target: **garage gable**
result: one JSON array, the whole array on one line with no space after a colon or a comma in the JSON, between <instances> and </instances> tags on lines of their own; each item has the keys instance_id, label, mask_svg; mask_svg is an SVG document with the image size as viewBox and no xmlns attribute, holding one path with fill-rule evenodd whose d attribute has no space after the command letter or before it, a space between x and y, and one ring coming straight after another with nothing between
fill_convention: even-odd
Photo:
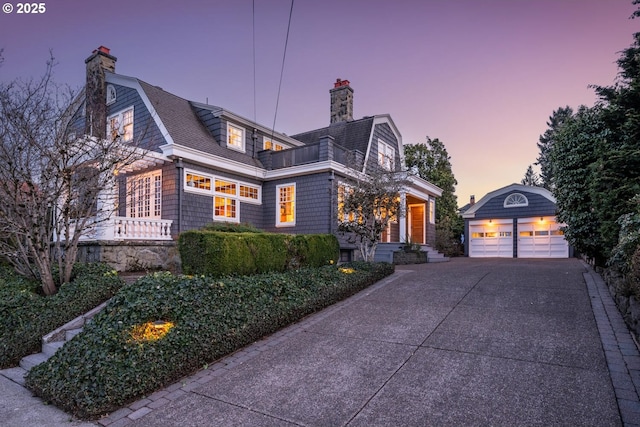
<instances>
[{"instance_id":1,"label":"garage gable","mask_svg":"<svg viewBox=\"0 0 640 427\"><path fill-rule=\"evenodd\" d=\"M554 216L556 209L555 200L549 191L541 187L536 187L513 184L490 193L485 196L472 206L463 214L463 218L513 218L543 216Z\"/></svg>"}]
</instances>

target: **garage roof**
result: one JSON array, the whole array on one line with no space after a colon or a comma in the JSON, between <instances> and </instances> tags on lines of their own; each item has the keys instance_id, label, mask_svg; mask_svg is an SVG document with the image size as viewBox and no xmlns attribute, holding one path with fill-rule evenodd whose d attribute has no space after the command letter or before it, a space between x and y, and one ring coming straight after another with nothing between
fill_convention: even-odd
<instances>
[{"instance_id":1,"label":"garage roof","mask_svg":"<svg viewBox=\"0 0 640 427\"><path fill-rule=\"evenodd\" d=\"M471 218L475 218L475 215L478 210L489 201L499 196L516 191L537 194L542 196L555 204L556 201L551 192L543 187L529 186L514 183L510 185L488 193L466 211L462 216L467 219Z\"/></svg>"}]
</instances>

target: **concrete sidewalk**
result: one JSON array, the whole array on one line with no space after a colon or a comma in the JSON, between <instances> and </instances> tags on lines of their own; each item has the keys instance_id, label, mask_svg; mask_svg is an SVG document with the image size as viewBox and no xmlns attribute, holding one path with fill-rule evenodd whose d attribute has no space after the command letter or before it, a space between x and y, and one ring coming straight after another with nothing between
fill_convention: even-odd
<instances>
[{"instance_id":1,"label":"concrete sidewalk","mask_svg":"<svg viewBox=\"0 0 640 427\"><path fill-rule=\"evenodd\" d=\"M105 426L396 426L453 425L640 425L640 411L637 388L640 383L640 355L600 278L578 260L460 259L448 263L399 266L395 274L362 292L215 363L199 373L113 413L96 423ZM0 420L11 409L2 398ZM34 424L3 424L17 426Z\"/></svg>"}]
</instances>

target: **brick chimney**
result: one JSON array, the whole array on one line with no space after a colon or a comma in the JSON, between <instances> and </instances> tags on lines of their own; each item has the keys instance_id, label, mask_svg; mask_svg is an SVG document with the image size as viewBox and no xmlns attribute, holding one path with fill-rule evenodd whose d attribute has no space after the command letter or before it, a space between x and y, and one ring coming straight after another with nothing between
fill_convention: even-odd
<instances>
[{"instance_id":1,"label":"brick chimney","mask_svg":"<svg viewBox=\"0 0 640 427\"><path fill-rule=\"evenodd\" d=\"M330 123L336 123L346 121L353 121L353 90L349 85L349 81L345 80L337 79L333 87L330 91L331 100Z\"/></svg>"},{"instance_id":2,"label":"brick chimney","mask_svg":"<svg viewBox=\"0 0 640 427\"><path fill-rule=\"evenodd\" d=\"M470 206L473 206L475 203L475 195L471 195L470 198Z\"/></svg>"},{"instance_id":3,"label":"brick chimney","mask_svg":"<svg viewBox=\"0 0 640 427\"><path fill-rule=\"evenodd\" d=\"M85 61L86 67L86 84L85 89L86 93L85 106L86 113L85 122L85 134L93 136L102 139L106 137L106 119L107 115L106 98L106 86L105 71L115 73L115 63L118 59L110 54L110 49L100 45Z\"/></svg>"}]
</instances>

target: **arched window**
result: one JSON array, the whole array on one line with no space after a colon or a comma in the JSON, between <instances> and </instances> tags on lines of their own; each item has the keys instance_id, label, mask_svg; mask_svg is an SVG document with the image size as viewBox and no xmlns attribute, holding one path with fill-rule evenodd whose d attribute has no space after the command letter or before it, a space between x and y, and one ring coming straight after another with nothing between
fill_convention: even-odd
<instances>
[{"instance_id":1,"label":"arched window","mask_svg":"<svg viewBox=\"0 0 640 427\"><path fill-rule=\"evenodd\" d=\"M516 207L521 207L528 206L528 200L523 194L519 193L513 193L505 198L503 207L507 208Z\"/></svg>"}]
</instances>

